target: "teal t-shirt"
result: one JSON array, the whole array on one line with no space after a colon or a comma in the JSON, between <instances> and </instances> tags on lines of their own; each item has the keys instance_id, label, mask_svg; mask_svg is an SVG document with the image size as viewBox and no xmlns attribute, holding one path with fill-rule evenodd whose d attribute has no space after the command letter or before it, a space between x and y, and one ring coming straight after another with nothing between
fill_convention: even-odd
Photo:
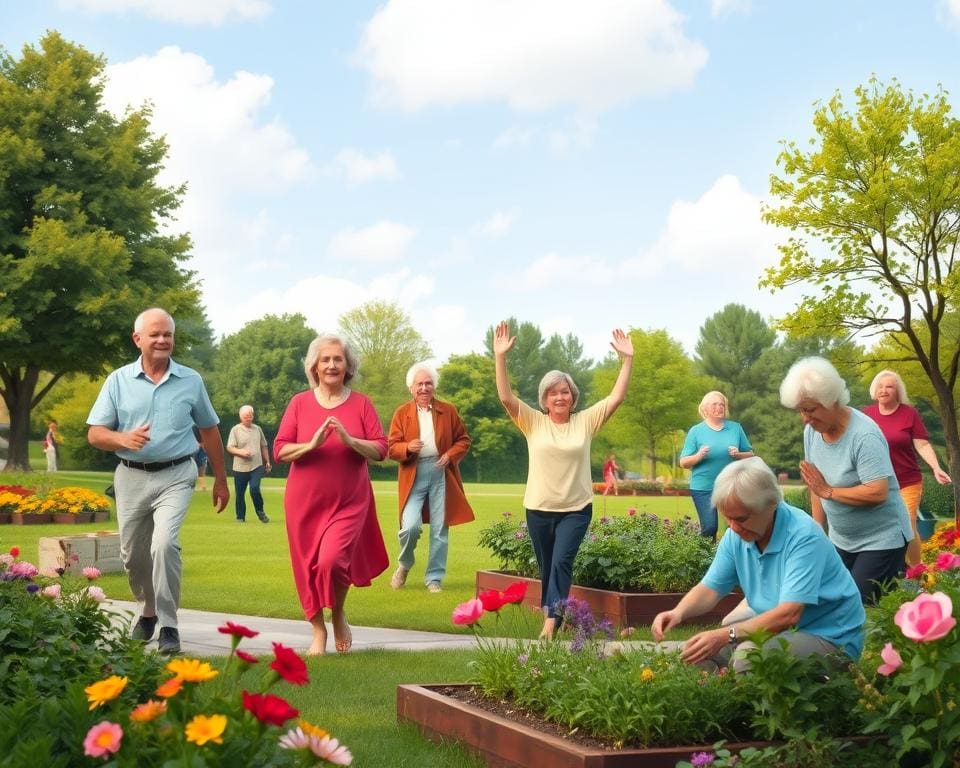
<instances>
[{"instance_id":1,"label":"teal t-shirt","mask_svg":"<svg viewBox=\"0 0 960 768\"><path fill-rule=\"evenodd\" d=\"M751 608L760 615L785 602L803 603L805 607L797 626L797 630L821 637L842 649L854 660L860 656L863 647L865 614L859 590L836 550L817 523L803 511L781 502L777 506L773 534L764 551L760 552L755 542L747 542L729 528L721 538L715 558L702 581L703 585L724 596L739 584Z\"/></svg>"},{"instance_id":2,"label":"teal t-shirt","mask_svg":"<svg viewBox=\"0 0 960 768\"><path fill-rule=\"evenodd\" d=\"M729 447L734 446L741 452L752 451L752 447L741 425L735 421L725 420L721 430L714 430L705 421L694 426L688 431L680 457L693 456L704 444L710 448L709 453L691 469L690 489L698 491L712 491L716 478L720 471L734 460L729 454Z\"/></svg>"}]
</instances>

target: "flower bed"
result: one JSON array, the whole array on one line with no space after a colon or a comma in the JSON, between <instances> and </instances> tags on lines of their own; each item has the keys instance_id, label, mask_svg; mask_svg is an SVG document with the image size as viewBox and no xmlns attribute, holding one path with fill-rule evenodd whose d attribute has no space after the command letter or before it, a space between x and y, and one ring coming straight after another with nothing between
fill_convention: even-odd
<instances>
[{"instance_id":1,"label":"flower bed","mask_svg":"<svg viewBox=\"0 0 960 768\"><path fill-rule=\"evenodd\" d=\"M621 481L617 483L614 493L607 495L626 496L659 496L663 495L672 496L690 496L689 488L683 485L667 484L654 481ZM595 494L603 495L606 488L606 483L593 483L592 487Z\"/></svg>"},{"instance_id":2,"label":"flower bed","mask_svg":"<svg viewBox=\"0 0 960 768\"><path fill-rule=\"evenodd\" d=\"M100 576L97 568L83 568L83 580L45 577L15 549L0 555L0 658L3 666L0 691L0 764L15 766L107 764L116 768L158 768L175 765L192 767L348 765L353 761L348 749L318 727L297 718L299 712L279 696L266 692L281 681L298 686L309 683L306 664L293 650L274 642L274 653L258 684L251 685L243 673L261 661L237 648L242 639L258 633L228 621L219 631L231 638L231 653L222 670L198 659L178 658L168 661L129 637L126 628L98 608L105 595L92 581Z\"/></svg>"},{"instance_id":3,"label":"flower bed","mask_svg":"<svg viewBox=\"0 0 960 768\"><path fill-rule=\"evenodd\" d=\"M63 524L87 523L95 521L107 521L111 507L110 500L106 497L81 487L65 487L46 491L29 489L21 486L2 486L0 490L0 521L21 525L56 523Z\"/></svg>"},{"instance_id":4,"label":"flower bed","mask_svg":"<svg viewBox=\"0 0 960 768\"><path fill-rule=\"evenodd\" d=\"M709 566L715 552L715 542L700 535L699 525L687 517L675 522L631 509L626 516L595 518L582 542L573 566L573 580L575 585L628 593L684 593L698 583ZM531 541L524 521L505 511L498 520L480 532L479 543L499 559L499 570L512 572L525 577L535 577L539 575Z\"/></svg>"}]
</instances>

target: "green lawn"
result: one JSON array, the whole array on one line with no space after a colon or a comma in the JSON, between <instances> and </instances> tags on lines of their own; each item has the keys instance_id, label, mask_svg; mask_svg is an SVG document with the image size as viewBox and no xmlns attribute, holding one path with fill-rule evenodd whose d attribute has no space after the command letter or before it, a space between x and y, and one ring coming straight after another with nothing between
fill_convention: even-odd
<instances>
[{"instance_id":1,"label":"green lawn","mask_svg":"<svg viewBox=\"0 0 960 768\"><path fill-rule=\"evenodd\" d=\"M184 572L182 607L238 614L287 618L302 618L291 574L282 510L283 481L267 478L262 486L271 523L264 526L251 514L245 524L235 522L232 506L219 515L213 511L209 494L197 492L182 533ZM453 631L449 614L455 605L474 596L475 570L497 567L492 555L476 545L480 530L504 511L522 515L522 484L466 484L467 495L478 517L474 523L452 528L448 570L442 594L428 594L423 585L423 558L413 568L406 588L396 592L388 586L398 548L396 536L398 521L396 483L385 481L374 482L378 513L393 565L368 588L351 590L347 607L351 622L361 625L443 631ZM70 534L115 527L112 523L69 526L59 525L0 527L0 547L21 546L25 557L36 561L38 537ZM622 515L631 507L673 518L693 511L688 497L618 497L607 499L607 514ZM57 484L83 486L102 492L111 479L105 472L58 472ZM124 599L130 595L123 574L104 575L102 585L109 595ZM596 497L594 514L603 514L603 497ZM425 554L427 542L422 539L417 554Z\"/></svg>"}]
</instances>

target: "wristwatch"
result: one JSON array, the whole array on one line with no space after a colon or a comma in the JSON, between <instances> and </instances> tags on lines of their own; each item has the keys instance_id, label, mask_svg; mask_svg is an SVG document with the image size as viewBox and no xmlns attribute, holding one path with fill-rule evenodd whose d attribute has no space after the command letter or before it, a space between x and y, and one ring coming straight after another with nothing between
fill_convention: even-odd
<instances>
[{"instance_id":1,"label":"wristwatch","mask_svg":"<svg viewBox=\"0 0 960 768\"><path fill-rule=\"evenodd\" d=\"M735 626L730 626L728 632L728 640L729 644L733 645L737 644L738 640L736 628Z\"/></svg>"}]
</instances>

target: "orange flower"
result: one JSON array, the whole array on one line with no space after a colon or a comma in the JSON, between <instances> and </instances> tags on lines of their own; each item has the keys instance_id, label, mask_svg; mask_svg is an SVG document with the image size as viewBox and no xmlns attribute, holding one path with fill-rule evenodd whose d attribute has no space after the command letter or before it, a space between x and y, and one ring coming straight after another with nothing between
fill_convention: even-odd
<instances>
[{"instance_id":1,"label":"orange flower","mask_svg":"<svg viewBox=\"0 0 960 768\"><path fill-rule=\"evenodd\" d=\"M201 746L209 742L223 744L222 736L227 724L227 716L219 714L215 714L208 717L204 715L196 715L185 727L186 740Z\"/></svg>"},{"instance_id":2,"label":"orange flower","mask_svg":"<svg viewBox=\"0 0 960 768\"><path fill-rule=\"evenodd\" d=\"M88 686L84 689L90 704L89 709L92 710L101 705L117 698L128 683L128 678L114 675L103 680L94 683Z\"/></svg>"},{"instance_id":3,"label":"orange flower","mask_svg":"<svg viewBox=\"0 0 960 768\"><path fill-rule=\"evenodd\" d=\"M162 684L157 688L156 693L159 696L163 698L170 698L179 693L183 685L184 681L181 677L173 677Z\"/></svg>"},{"instance_id":4,"label":"orange flower","mask_svg":"<svg viewBox=\"0 0 960 768\"><path fill-rule=\"evenodd\" d=\"M304 719L300 718L298 721L298 725L303 732L309 736L314 736L321 739L329 736L330 733Z\"/></svg>"},{"instance_id":5,"label":"orange flower","mask_svg":"<svg viewBox=\"0 0 960 768\"><path fill-rule=\"evenodd\" d=\"M130 720L137 722L150 722L166 712L166 702L153 700L152 699L139 705L130 713Z\"/></svg>"},{"instance_id":6,"label":"orange flower","mask_svg":"<svg viewBox=\"0 0 960 768\"><path fill-rule=\"evenodd\" d=\"M195 659L175 659L166 664L166 669L172 672L179 678L187 682L205 682L217 676L219 672L213 669L208 662L201 662Z\"/></svg>"}]
</instances>

